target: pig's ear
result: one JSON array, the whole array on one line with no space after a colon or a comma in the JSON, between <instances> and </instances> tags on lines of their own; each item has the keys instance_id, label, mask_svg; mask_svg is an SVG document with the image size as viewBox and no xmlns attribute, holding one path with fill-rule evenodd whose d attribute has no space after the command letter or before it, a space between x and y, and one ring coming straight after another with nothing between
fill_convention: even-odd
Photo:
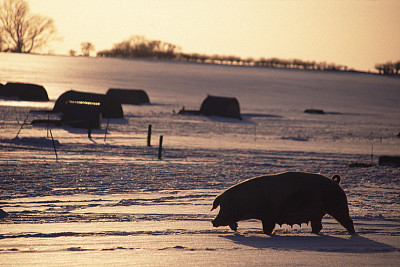
<instances>
[{"instance_id":1,"label":"pig's ear","mask_svg":"<svg viewBox=\"0 0 400 267\"><path fill-rule=\"evenodd\" d=\"M220 204L221 197L219 194L218 198L217 196L213 202L213 205L211 211L217 208Z\"/></svg>"},{"instance_id":2,"label":"pig's ear","mask_svg":"<svg viewBox=\"0 0 400 267\"><path fill-rule=\"evenodd\" d=\"M333 175L331 179L332 180L339 184L341 180L340 176L338 175Z\"/></svg>"}]
</instances>

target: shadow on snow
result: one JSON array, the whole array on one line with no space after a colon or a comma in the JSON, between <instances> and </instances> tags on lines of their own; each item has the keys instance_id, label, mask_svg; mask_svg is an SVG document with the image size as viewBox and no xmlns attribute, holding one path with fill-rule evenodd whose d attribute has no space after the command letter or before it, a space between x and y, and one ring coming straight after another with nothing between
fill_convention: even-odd
<instances>
[{"instance_id":1,"label":"shadow on snow","mask_svg":"<svg viewBox=\"0 0 400 267\"><path fill-rule=\"evenodd\" d=\"M334 236L323 235L323 234L312 236L286 236L274 235L262 237L263 236L251 236L239 234L235 234L236 235L221 236L235 243L259 249L267 249L267 248L279 250L301 250L322 252L343 253L383 253L399 251L399 249L387 244L381 243L359 235L350 236L349 238L345 238Z\"/></svg>"}]
</instances>

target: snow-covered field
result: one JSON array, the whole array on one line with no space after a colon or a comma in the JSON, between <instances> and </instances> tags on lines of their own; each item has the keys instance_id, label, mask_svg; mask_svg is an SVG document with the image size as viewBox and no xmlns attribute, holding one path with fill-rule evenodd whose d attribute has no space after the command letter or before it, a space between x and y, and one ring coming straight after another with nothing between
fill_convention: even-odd
<instances>
[{"instance_id":1,"label":"snow-covered field","mask_svg":"<svg viewBox=\"0 0 400 267\"><path fill-rule=\"evenodd\" d=\"M185 265L216 266L316 265L365 265L398 266L400 261L400 168L377 165L379 155L400 155L400 138L396 137L400 130L400 79L365 74L318 72L204 65L156 61L0 54L0 82L15 81L43 84L48 91L51 101L47 103L0 99L0 208L9 213L8 217L0 221L0 265L10 266L55 265L79 266L88 265L181 266ZM267 236L262 233L261 223L256 221L240 222L236 235L227 227L213 228L211 221L219 211L210 211L212 201L217 194L240 181L254 176L285 171L308 171L330 176L338 173L342 178L341 185L348 197L350 212L358 235L352 237L335 221L329 217L324 218L321 235L310 234L311 229L308 225L275 227L275 235ZM24 120L47 119L48 114L36 111L52 108L58 96L69 89L104 93L110 88L142 88L148 93L152 104L141 106L123 105L125 119L111 119L105 141L105 119L101 130L94 130L90 140L85 130L68 127L51 127L51 133L55 140L57 160L47 126L21 125ZM175 114L182 108L198 109L207 94L237 97L240 103L243 120ZM324 109L328 114L318 115L302 113L305 108ZM164 137L163 158L157 159L159 135ZM153 129L152 146L146 146L147 128L150 123ZM374 163L370 168L350 168L349 163ZM50 118L57 119L59 115L49 114Z\"/></svg>"}]
</instances>

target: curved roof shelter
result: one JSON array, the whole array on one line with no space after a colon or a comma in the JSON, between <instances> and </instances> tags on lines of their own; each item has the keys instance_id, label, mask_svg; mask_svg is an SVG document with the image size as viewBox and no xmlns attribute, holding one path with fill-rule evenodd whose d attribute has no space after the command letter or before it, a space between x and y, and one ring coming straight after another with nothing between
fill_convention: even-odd
<instances>
[{"instance_id":1,"label":"curved roof shelter","mask_svg":"<svg viewBox=\"0 0 400 267\"><path fill-rule=\"evenodd\" d=\"M218 116L236 118L241 119L240 108L238 100L234 98L215 96L208 95L206 99L203 101L200 109L200 113L205 115L208 116Z\"/></svg>"},{"instance_id":2,"label":"curved roof shelter","mask_svg":"<svg viewBox=\"0 0 400 267\"><path fill-rule=\"evenodd\" d=\"M119 89L111 88L107 91L106 95L109 95L120 101L123 104L131 104L136 105L150 103L149 97L145 91L141 89Z\"/></svg>"},{"instance_id":3,"label":"curved roof shelter","mask_svg":"<svg viewBox=\"0 0 400 267\"><path fill-rule=\"evenodd\" d=\"M9 82L5 85L0 87L0 96L7 97L16 97L21 100L30 101L49 101L48 95L46 89L41 85L34 84L28 83L23 83Z\"/></svg>"},{"instance_id":4,"label":"curved roof shelter","mask_svg":"<svg viewBox=\"0 0 400 267\"><path fill-rule=\"evenodd\" d=\"M123 112L122 107L120 102L113 97L108 95L91 93L75 91L72 90L65 92L57 99L53 108L53 112L57 112L64 113L66 109L67 101L97 102L100 103L100 110L102 117L107 118L123 118Z\"/></svg>"}]
</instances>

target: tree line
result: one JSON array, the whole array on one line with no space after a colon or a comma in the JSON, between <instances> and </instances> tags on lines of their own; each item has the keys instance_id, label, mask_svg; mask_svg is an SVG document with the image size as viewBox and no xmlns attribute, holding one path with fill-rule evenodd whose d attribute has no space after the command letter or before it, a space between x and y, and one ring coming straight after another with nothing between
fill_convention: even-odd
<instances>
[{"instance_id":1,"label":"tree line","mask_svg":"<svg viewBox=\"0 0 400 267\"><path fill-rule=\"evenodd\" d=\"M263 58L256 60L252 58L243 59L237 56L227 56L215 55L211 56L197 53L182 53L180 47L170 43L157 40L149 40L143 36L133 35L128 39L114 45L111 49L99 51L97 54L98 57L110 57L133 58L171 59L192 62L217 64L232 65L259 66L263 67L282 68L318 70L328 70L347 71L348 67L344 65L337 65L333 63L329 64L325 62L305 61L298 59L288 60L276 58L267 59Z\"/></svg>"},{"instance_id":2,"label":"tree line","mask_svg":"<svg viewBox=\"0 0 400 267\"><path fill-rule=\"evenodd\" d=\"M177 59L191 62L210 63L214 64L235 65L254 66L275 68L290 69L322 70L326 70L347 71L348 67L344 65L338 65L334 63L319 62L313 61L306 61L299 59L282 59L274 57L269 59L263 58L257 59L249 58L243 59L237 56L232 56L214 55L212 56L195 54L188 54L182 53L177 55Z\"/></svg>"},{"instance_id":3,"label":"tree line","mask_svg":"<svg viewBox=\"0 0 400 267\"><path fill-rule=\"evenodd\" d=\"M379 63L375 65L375 69L378 70L379 74L384 74L388 75L399 74L400 68L400 59L399 61L392 63L394 62Z\"/></svg>"}]
</instances>

